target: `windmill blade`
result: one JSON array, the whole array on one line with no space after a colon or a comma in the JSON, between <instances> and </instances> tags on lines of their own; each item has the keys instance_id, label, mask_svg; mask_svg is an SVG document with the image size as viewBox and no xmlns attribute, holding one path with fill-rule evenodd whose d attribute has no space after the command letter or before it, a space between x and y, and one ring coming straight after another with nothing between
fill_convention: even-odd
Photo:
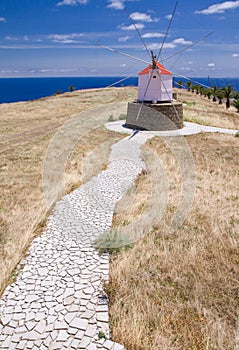
<instances>
[{"instance_id":1,"label":"windmill blade","mask_svg":"<svg viewBox=\"0 0 239 350\"><path fill-rule=\"evenodd\" d=\"M214 33L212 32L209 33L201 38L194 42L190 45L186 47L185 48L180 50L173 54L169 56L164 59L161 60L161 62L163 62L183 52L194 46L199 42L205 39Z\"/></svg>"},{"instance_id":2,"label":"windmill blade","mask_svg":"<svg viewBox=\"0 0 239 350\"><path fill-rule=\"evenodd\" d=\"M114 49L108 46L107 46L100 44L96 44L99 46L107 49L113 52L115 52L130 58L138 61L141 62L149 64L150 64L152 63L147 61L136 57L125 53L119 50Z\"/></svg>"},{"instance_id":3,"label":"windmill blade","mask_svg":"<svg viewBox=\"0 0 239 350\"><path fill-rule=\"evenodd\" d=\"M177 1L174 8L172 15L172 18L171 16L170 21L165 35L161 46L158 54L157 59L158 60L161 55L162 50L166 40L168 36L169 31L175 15L178 4L178 1Z\"/></svg>"},{"instance_id":4,"label":"windmill blade","mask_svg":"<svg viewBox=\"0 0 239 350\"><path fill-rule=\"evenodd\" d=\"M144 47L148 53L151 58L150 50L149 52L149 50L146 45L140 32L138 28L137 27L137 26L129 14L125 6L124 10L131 23L134 27Z\"/></svg>"},{"instance_id":5,"label":"windmill blade","mask_svg":"<svg viewBox=\"0 0 239 350\"><path fill-rule=\"evenodd\" d=\"M112 87L130 78L137 75L138 73L138 71L134 73L116 82L106 87L108 88Z\"/></svg>"},{"instance_id":6,"label":"windmill blade","mask_svg":"<svg viewBox=\"0 0 239 350\"><path fill-rule=\"evenodd\" d=\"M212 87L206 85L197 81L187 77L183 75L179 74L175 72L172 72L174 76L175 75L179 77L184 78L184 79L195 83L204 87L212 90Z\"/></svg>"}]
</instances>

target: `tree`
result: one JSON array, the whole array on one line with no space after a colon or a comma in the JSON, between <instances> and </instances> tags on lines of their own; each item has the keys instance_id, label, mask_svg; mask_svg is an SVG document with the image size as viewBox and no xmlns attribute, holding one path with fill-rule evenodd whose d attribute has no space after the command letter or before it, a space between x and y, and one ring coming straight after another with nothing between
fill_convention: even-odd
<instances>
[{"instance_id":1,"label":"tree","mask_svg":"<svg viewBox=\"0 0 239 350\"><path fill-rule=\"evenodd\" d=\"M226 99L226 108L229 109L231 104L231 99L233 95L233 89L231 85L226 86L228 87L223 87L222 90L224 94L224 96Z\"/></svg>"},{"instance_id":2,"label":"tree","mask_svg":"<svg viewBox=\"0 0 239 350\"><path fill-rule=\"evenodd\" d=\"M222 101L224 97L224 92L220 89L218 89L216 95L219 101L219 104L222 104Z\"/></svg>"},{"instance_id":3,"label":"tree","mask_svg":"<svg viewBox=\"0 0 239 350\"><path fill-rule=\"evenodd\" d=\"M192 85L191 88L192 93L194 93L196 90L196 85Z\"/></svg>"},{"instance_id":4,"label":"tree","mask_svg":"<svg viewBox=\"0 0 239 350\"><path fill-rule=\"evenodd\" d=\"M196 94L199 94L200 88L200 86L199 85L195 85Z\"/></svg>"},{"instance_id":5,"label":"tree","mask_svg":"<svg viewBox=\"0 0 239 350\"><path fill-rule=\"evenodd\" d=\"M205 95L205 88L202 86L200 86L200 95Z\"/></svg>"},{"instance_id":6,"label":"tree","mask_svg":"<svg viewBox=\"0 0 239 350\"><path fill-rule=\"evenodd\" d=\"M72 84L70 87L69 85L69 89L72 93L75 89L75 88Z\"/></svg>"},{"instance_id":7,"label":"tree","mask_svg":"<svg viewBox=\"0 0 239 350\"><path fill-rule=\"evenodd\" d=\"M212 91L210 88L206 90L206 95L210 101L211 98L212 92Z\"/></svg>"},{"instance_id":8,"label":"tree","mask_svg":"<svg viewBox=\"0 0 239 350\"><path fill-rule=\"evenodd\" d=\"M217 100L217 93L218 89L216 85L213 85L213 89L212 92L213 96L213 100L211 101L216 102Z\"/></svg>"},{"instance_id":9,"label":"tree","mask_svg":"<svg viewBox=\"0 0 239 350\"><path fill-rule=\"evenodd\" d=\"M192 87L192 83L193 82L189 81L185 84L187 85L187 90L190 91L191 91Z\"/></svg>"},{"instance_id":10,"label":"tree","mask_svg":"<svg viewBox=\"0 0 239 350\"><path fill-rule=\"evenodd\" d=\"M177 83L180 89L183 88L183 82L182 81L178 81L178 83Z\"/></svg>"}]
</instances>

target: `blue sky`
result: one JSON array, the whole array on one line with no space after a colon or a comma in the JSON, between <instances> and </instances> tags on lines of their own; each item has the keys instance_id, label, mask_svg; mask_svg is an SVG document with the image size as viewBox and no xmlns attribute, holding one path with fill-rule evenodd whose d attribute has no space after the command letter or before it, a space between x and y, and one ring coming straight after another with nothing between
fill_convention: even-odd
<instances>
[{"instance_id":1,"label":"blue sky","mask_svg":"<svg viewBox=\"0 0 239 350\"><path fill-rule=\"evenodd\" d=\"M111 47L146 61L151 60L134 26L135 25L140 33L147 48L158 54L172 14L176 1L154 0L149 1L141 0L0 0L0 77L71 76L123 76L134 74L144 68L147 64L108 50L97 44ZM239 1L230 1L204 0L198 1L180 0L178 4L174 18L160 56L165 66L174 73L189 77L239 77ZM212 32L208 38L191 47L192 43ZM167 58L188 47L188 49L169 59Z\"/></svg>"}]
</instances>

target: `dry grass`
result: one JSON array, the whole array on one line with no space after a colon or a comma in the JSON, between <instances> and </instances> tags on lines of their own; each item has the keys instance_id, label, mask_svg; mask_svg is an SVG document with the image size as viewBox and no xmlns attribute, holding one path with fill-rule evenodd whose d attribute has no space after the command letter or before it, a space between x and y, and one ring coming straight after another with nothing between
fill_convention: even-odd
<instances>
[{"instance_id":1,"label":"dry grass","mask_svg":"<svg viewBox=\"0 0 239 350\"><path fill-rule=\"evenodd\" d=\"M236 184L238 180L238 139L232 136L217 134L188 136L186 139L191 148L197 169L197 189L192 210L182 227L174 234L168 234L167 227L174 212L180 193L181 178L176 163L167 147L157 137L148 143L148 146L157 151L160 158L165 165L169 180L169 201L163 219L155 229L134 245L132 249L118 253L112 257L110 283L106 286L110 299L111 330L114 340L124 344L128 350L172 350L235 349L239 333L239 329L236 329L238 314L238 283L239 271L238 240L238 203L239 193ZM138 201L138 190L131 206L123 213L116 215L114 225L118 227L133 221L139 209L143 195L145 199L145 209L149 204L150 181L141 176L138 185L140 196Z\"/></svg>"},{"instance_id":2,"label":"dry grass","mask_svg":"<svg viewBox=\"0 0 239 350\"><path fill-rule=\"evenodd\" d=\"M206 97L181 89L176 89L178 96L178 100L184 103L184 120L186 121L193 122L205 125L215 126L225 128L235 129L239 129L239 116L237 112L235 107L231 106L231 108L227 111L225 104L219 105L218 102L213 102Z\"/></svg>"},{"instance_id":3,"label":"dry grass","mask_svg":"<svg viewBox=\"0 0 239 350\"><path fill-rule=\"evenodd\" d=\"M44 226L47 214L47 210L42 187L42 170L44 158L51 139L61 125L74 115L88 108L112 102L127 101L135 98L135 89L129 88L113 89L98 89L77 91L54 97L46 98L35 101L0 105L0 207L0 292L4 288L12 271L21 258L35 234L39 234ZM98 148L93 154L97 154L100 162L91 161L92 166L85 169L84 173L88 172L88 177L96 174L106 162L110 144L123 136L101 129L96 129L81 140L69 157L65 172L66 187L64 191L68 192L80 185L83 169L91 152ZM103 149L98 147L104 143Z\"/></svg>"}]
</instances>

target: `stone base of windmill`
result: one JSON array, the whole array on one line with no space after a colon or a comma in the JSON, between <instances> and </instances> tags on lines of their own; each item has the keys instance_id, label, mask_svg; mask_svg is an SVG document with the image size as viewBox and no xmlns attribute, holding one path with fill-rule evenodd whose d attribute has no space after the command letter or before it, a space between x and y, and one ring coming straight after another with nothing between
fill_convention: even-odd
<instances>
[{"instance_id":1,"label":"stone base of windmill","mask_svg":"<svg viewBox=\"0 0 239 350\"><path fill-rule=\"evenodd\" d=\"M160 131L175 130L183 128L183 107L182 103L171 101L173 102L167 102L152 104L154 103L145 103L143 104L139 102L128 103L128 106L126 122L126 126L130 128L142 130L156 131Z\"/></svg>"}]
</instances>

